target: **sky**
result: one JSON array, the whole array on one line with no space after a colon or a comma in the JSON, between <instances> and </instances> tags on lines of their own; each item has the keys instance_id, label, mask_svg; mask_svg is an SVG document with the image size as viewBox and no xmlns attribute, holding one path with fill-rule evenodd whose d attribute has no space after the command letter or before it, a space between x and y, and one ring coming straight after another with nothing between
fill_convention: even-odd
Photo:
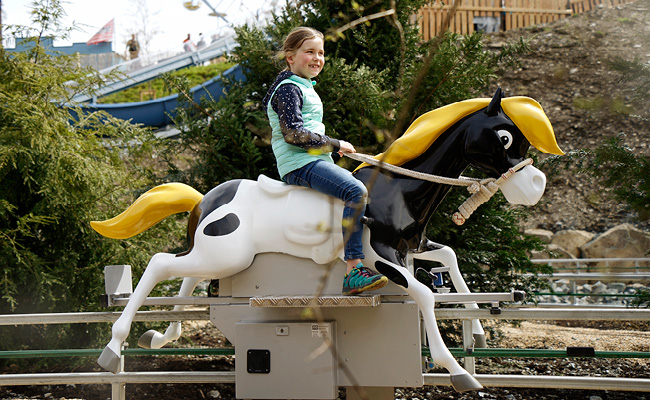
<instances>
[{"instance_id":1,"label":"sky","mask_svg":"<svg viewBox=\"0 0 650 400\"><path fill-rule=\"evenodd\" d=\"M286 2L276 0L208 0L206 1L220 13L225 13L225 19L209 15L212 11L203 0L60 0L66 15L63 21L66 27L75 27L68 41L55 41L56 46L69 45L73 42L86 42L101 28L112 19L115 18L115 39L113 43L113 51L123 54L126 50L126 41L130 38L132 33L141 32L138 36L141 46L146 47L149 52L164 51L177 51L182 49L182 43L189 33L195 44L201 32L209 45L212 35L222 35L234 32L231 26L246 23L256 23L268 17L271 9L279 10ZM0 0L2 9L2 25L13 24L31 26L30 16L33 0ZM199 4L198 9L192 11L184 7L184 3ZM11 45L6 40L6 33L2 33L6 44Z\"/></svg>"}]
</instances>

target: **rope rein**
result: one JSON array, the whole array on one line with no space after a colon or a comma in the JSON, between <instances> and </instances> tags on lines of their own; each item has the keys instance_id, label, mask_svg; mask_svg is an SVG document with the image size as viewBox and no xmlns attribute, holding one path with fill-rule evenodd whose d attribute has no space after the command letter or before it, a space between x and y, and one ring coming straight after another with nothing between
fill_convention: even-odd
<instances>
[{"instance_id":1,"label":"rope rein","mask_svg":"<svg viewBox=\"0 0 650 400\"><path fill-rule=\"evenodd\" d=\"M528 165L532 165L533 161L531 158L526 159L508 170L497 179L493 178L480 179L467 177L451 178L414 171L380 161L369 155L358 153L343 153L346 157L375 166L390 172L426 181L443 184L466 187L471 196L460 205L458 211L453 214L452 219L457 225L463 225L465 222L478 207L489 200L499 189L500 185L507 179L513 175L518 171Z\"/></svg>"}]
</instances>

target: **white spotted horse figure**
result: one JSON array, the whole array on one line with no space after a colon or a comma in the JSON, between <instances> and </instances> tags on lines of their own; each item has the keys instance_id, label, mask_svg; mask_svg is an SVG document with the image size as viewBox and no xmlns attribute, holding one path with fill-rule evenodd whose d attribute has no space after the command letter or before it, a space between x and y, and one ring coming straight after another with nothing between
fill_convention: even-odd
<instances>
[{"instance_id":1,"label":"white spotted horse figure","mask_svg":"<svg viewBox=\"0 0 650 400\"><path fill-rule=\"evenodd\" d=\"M156 283L171 277L185 277L178 296L189 296L201 280L226 278L248 268L257 254L269 252L283 253L325 264L342 257L342 234L339 229L323 229L323 225L335 226L342 216L343 203L309 189L289 185L261 176L256 180L232 180L219 185L203 196L189 186L177 183L162 185L147 192L118 217L102 222L91 222L93 228L104 236L121 239L136 235L171 214L191 210L189 225L190 249L182 254L157 253L152 257L127 305L112 328L112 338L97 362L108 371L117 372L122 343L127 337L135 314ZM482 98L458 102L424 114L411 125L404 135L393 143L384 155L375 156L388 163L418 172L457 179L469 164L495 179L523 161L531 144L542 152L562 154L547 116L535 100L525 97L503 98L499 88L492 99ZM353 173L370 188L364 231L365 264L374 268L402 287L415 301L422 312L433 360L449 370L454 388L459 391L480 389L481 384L458 364L446 347L438 330L434 313L435 294L406 269L407 254L412 253L415 258L440 261L451 267L451 278L458 291L470 292L457 269L455 254L450 248L432 242L424 236L425 226L451 186L388 172L363 164ZM543 193L546 182L544 174L531 165L527 165L501 184L500 189L511 203L535 205ZM145 347L158 348L180 337L180 325L178 321L170 326L164 334L149 330L138 343ZM476 335L483 334L479 323L475 323L473 331Z\"/></svg>"}]
</instances>

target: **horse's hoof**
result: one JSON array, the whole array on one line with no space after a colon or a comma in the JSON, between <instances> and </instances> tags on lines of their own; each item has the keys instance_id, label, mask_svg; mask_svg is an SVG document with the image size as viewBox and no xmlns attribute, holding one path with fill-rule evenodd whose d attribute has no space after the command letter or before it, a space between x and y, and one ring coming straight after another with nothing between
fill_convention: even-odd
<instances>
[{"instance_id":1,"label":"horse's hoof","mask_svg":"<svg viewBox=\"0 0 650 400\"><path fill-rule=\"evenodd\" d=\"M484 387L471 375L467 373L466 374L456 375L451 375L451 382L454 389L458 392L462 392L476 390L481 389Z\"/></svg>"},{"instance_id":2,"label":"horse's hoof","mask_svg":"<svg viewBox=\"0 0 650 400\"><path fill-rule=\"evenodd\" d=\"M108 347L106 347L101 354L97 361L100 366L106 370L115 374L119 372L121 364L121 360L119 356Z\"/></svg>"},{"instance_id":3,"label":"horse's hoof","mask_svg":"<svg viewBox=\"0 0 650 400\"><path fill-rule=\"evenodd\" d=\"M485 334L473 334L474 342L474 348L488 348Z\"/></svg>"},{"instance_id":4,"label":"horse's hoof","mask_svg":"<svg viewBox=\"0 0 650 400\"><path fill-rule=\"evenodd\" d=\"M141 348L149 349L153 348L152 345L153 340L155 335L160 333L154 330L150 330L146 332L139 338L138 342L138 346L143 347Z\"/></svg>"}]
</instances>

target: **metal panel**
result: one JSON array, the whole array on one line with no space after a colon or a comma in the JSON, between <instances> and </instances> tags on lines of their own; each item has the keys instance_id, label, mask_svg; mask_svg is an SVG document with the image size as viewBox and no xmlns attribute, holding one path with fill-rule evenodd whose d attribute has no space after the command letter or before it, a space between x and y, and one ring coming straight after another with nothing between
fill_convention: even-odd
<instances>
[{"instance_id":1,"label":"metal panel","mask_svg":"<svg viewBox=\"0 0 650 400\"><path fill-rule=\"evenodd\" d=\"M132 285L131 265L110 265L104 267L105 285L105 292L107 295L130 294L133 292Z\"/></svg>"},{"instance_id":2,"label":"metal panel","mask_svg":"<svg viewBox=\"0 0 650 400\"><path fill-rule=\"evenodd\" d=\"M331 313L336 315L338 334L337 348L339 356L360 386L393 387L418 387L423 385L419 311L415 303L396 303L394 304L383 304L379 307L356 309L349 308L323 309L324 313L334 319ZM347 375L339 370L339 381L341 386L352 386L353 383Z\"/></svg>"},{"instance_id":3,"label":"metal panel","mask_svg":"<svg viewBox=\"0 0 650 400\"><path fill-rule=\"evenodd\" d=\"M378 295L373 295L369 296L326 296L316 298L312 296L276 296L258 297L250 298L249 303L251 307L342 307L375 307L381 305L381 297Z\"/></svg>"},{"instance_id":4,"label":"metal panel","mask_svg":"<svg viewBox=\"0 0 650 400\"><path fill-rule=\"evenodd\" d=\"M331 351L323 345L325 336L335 343L335 324L331 322L316 323L304 322L275 322L266 323L237 323L235 329L238 340L236 350L236 398L273 399L335 399L338 394L338 388L336 368L337 364ZM263 360L264 367L254 366L250 354L259 354Z\"/></svg>"},{"instance_id":5,"label":"metal panel","mask_svg":"<svg viewBox=\"0 0 650 400\"><path fill-rule=\"evenodd\" d=\"M220 279L220 286L220 295L236 297L287 296L304 295L314 295L317 291L329 268L329 265L317 264L309 259L299 258L288 255L276 253L264 253L257 255L251 266L243 271L231 277ZM337 260L334 265L321 295L341 295L343 280L346 269L345 262ZM385 287L371 293L384 295L391 294L405 294L404 289L390 281ZM225 291L221 293L222 285Z\"/></svg>"},{"instance_id":6,"label":"metal panel","mask_svg":"<svg viewBox=\"0 0 650 400\"><path fill-rule=\"evenodd\" d=\"M329 307L320 309L324 321L336 321L336 347L340 359L360 386L370 386L417 387L422 385L420 328L419 311L414 302L384 303L376 307ZM289 321L302 322L312 314L300 308L271 308L251 307L247 305L215 305L210 307L210 319L237 349L241 339L235 329L235 325L240 321L275 322L285 322ZM352 386L351 378L339 369L339 386Z\"/></svg>"}]
</instances>

